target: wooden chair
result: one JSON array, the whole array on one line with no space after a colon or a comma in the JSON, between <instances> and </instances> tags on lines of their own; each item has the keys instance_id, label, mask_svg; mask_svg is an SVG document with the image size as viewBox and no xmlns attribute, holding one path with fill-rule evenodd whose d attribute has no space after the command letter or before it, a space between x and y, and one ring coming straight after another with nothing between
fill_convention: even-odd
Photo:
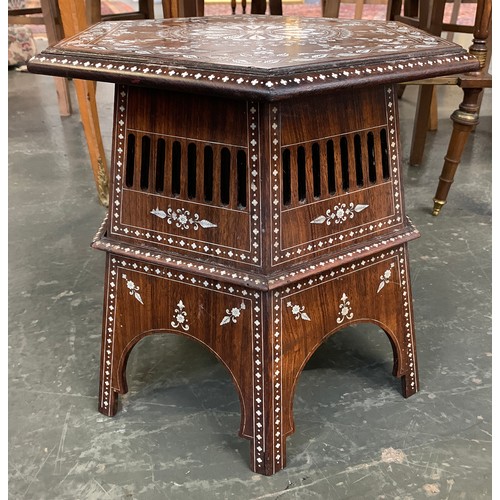
<instances>
[{"instance_id":1,"label":"wooden chair","mask_svg":"<svg viewBox=\"0 0 500 500\"><path fill-rule=\"evenodd\" d=\"M152 19L155 17L154 4L154 0L138 0L138 9L135 11L129 11L107 14L103 14L102 11L101 0L85 0L87 17L87 20L90 25L100 21L128 20L135 19Z\"/></svg>"},{"instance_id":2,"label":"wooden chair","mask_svg":"<svg viewBox=\"0 0 500 500\"><path fill-rule=\"evenodd\" d=\"M165 18L186 17L199 17L204 16L204 0L162 0L162 5L163 15ZM267 0L251 0L251 14L265 14L267 7ZM270 15L282 15L282 0L269 0ZM231 8L234 15L236 6L236 0L231 0ZM243 9L243 13L245 13L247 4L246 0L243 0L242 5Z\"/></svg>"},{"instance_id":3,"label":"wooden chair","mask_svg":"<svg viewBox=\"0 0 500 500\"><path fill-rule=\"evenodd\" d=\"M236 14L237 0L231 0L231 8L232 14ZM246 0L242 0L241 3L242 14L246 14L247 1Z\"/></svg>"},{"instance_id":4,"label":"wooden chair","mask_svg":"<svg viewBox=\"0 0 500 500\"><path fill-rule=\"evenodd\" d=\"M96 82L74 79L73 81L78 101L81 120L86 138L88 149L99 201L104 207L109 205L109 174L99 121L96 97ZM101 11L101 0L59 0L57 4L60 15L65 36L70 37L85 29L96 22L129 19L141 19L154 18L154 0L139 0L138 11L129 11L103 15Z\"/></svg>"},{"instance_id":5,"label":"wooden chair","mask_svg":"<svg viewBox=\"0 0 500 500\"><path fill-rule=\"evenodd\" d=\"M51 45L57 42L63 38L63 28L56 0L41 0L39 7L8 9L8 25L43 25L46 31L48 43ZM60 115L63 116L70 116L72 111L68 80L60 77L55 77L54 79L58 102Z\"/></svg>"},{"instance_id":6,"label":"wooden chair","mask_svg":"<svg viewBox=\"0 0 500 500\"><path fill-rule=\"evenodd\" d=\"M458 24L456 18L450 23L444 23L444 16L446 3L454 2L454 10L457 15L456 0L403 0L389 0L387 10L387 19L398 21L423 30L440 37L446 32L450 35L456 33L473 33L474 26ZM437 130L437 106L435 89L430 80L420 87L416 109L415 122L410 150L410 164L414 166L421 164L424 154L427 130ZM401 86L399 96L403 94L404 86ZM401 8L404 3L403 11Z\"/></svg>"},{"instance_id":7,"label":"wooden chair","mask_svg":"<svg viewBox=\"0 0 500 500\"><path fill-rule=\"evenodd\" d=\"M434 0L431 6L429 1L405 0L404 12L400 15L402 0L390 0L388 6L388 18L402 22L425 30L440 37L444 32L463 33L473 33L473 40L469 52L479 58L481 70L474 73L429 79L409 83L419 85L419 90L410 153L410 166L421 165L424 154L427 131L431 122L432 101L435 96L435 85L458 85L464 91L464 99L457 110L452 114L453 130L443 168L434 199L433 215L438 215L442 207L445 203L470 132L475 128L479 121L479 111L483 89L492 87L492 78L488 71L491 54L491 18L492 4L491 0L477 0L475 20L473 25L460 25L455 22L443 23L446 0Z\"/></svg>"},{"instance_id":8,"label":"wooden chair","mask_svg":"<svg viewBox=\"0 0 500 500\"><path fill-rule=\"evenodd\" d=\"M204 0L162 0L162 4L163 16L166 18L189 17L200 17L204 16Z\"/></svg>"},{"instance_id":9,"label":"wooden chair","mask_svg":"<svg viewBox=\"0 0 500 500\"><path fill-rule=\"evenodd\" d=\"M473 39L469 52L477 57L481 64L480 71L456 76L456 83L462 90L464 94L463 101L450 117L453 121L453 129L444 163L434 198L433 215L437 216L447 201L448 194L470 133L479 124L479 111L483 90L492 87L492 77L489 71L489 62L491 54L492 0L478 0L478 3L474 26Z\"/></svg>"}]
</instances>

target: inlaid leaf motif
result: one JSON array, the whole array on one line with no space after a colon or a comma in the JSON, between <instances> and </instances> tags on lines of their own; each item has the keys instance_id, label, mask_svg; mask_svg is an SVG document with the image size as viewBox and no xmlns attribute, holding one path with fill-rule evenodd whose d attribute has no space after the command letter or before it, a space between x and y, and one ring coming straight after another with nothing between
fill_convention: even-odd
<instances>
[{"instance_id":1,"label":"inlaid leaf motif","mask_svg":"<svg viewBox=\"0 0 500 500\"><path fill-rule=\"evenodd\" d=\"M370 205L359 204L354 207L354 211L358 213L366 209Z\"/></svg>"},{"instance_id":2,"label":"inlaid leaf motif","mask_svg":"<svg viewBox=\"0 0 500 500\"><path fill-rule=\"evenodd\" d=\"M389 283L392 273L392 268L393 270L395 264L391 262L390 268L385 271L383 275L380 276L380 282L378 287L377 292L378 293L383 289L385 285Z\"/></svg>"},{"instance_id":3,"label":"inlaid leaf motif","mask_svg":"<svg viewBox=\"0 0 500 500\"><path fill-rule=\"evenodd\" d=\"M321 224L325 222L326 221L326 217L324 215L320 215L322 216L319 216L310 222L313 224Z\"/></svg>"},{"instance_id":4,"label":"inlaid leaf motif","mask_svg":"<svg viewBox=\"0 0 500 500\"><path fill-rule=\"evenodd\" d=\"M308 315L304 310L305 310L305 306L301 306L296 304L291 304L293 303L289 301L287 304L287 307L291 308L291 311L294 316L296 320L301 319L308 321L312 321Z\"/></svg>"},{"instance_id":5,"label":"inlaid leaf motif","mask_svg":"<svg viewBox=\"0 0 500 500\"><path fill-rule=\"evenodd\" d=\"M226 324L229 323L230 323L231 319L231 315L230 317L229 315L224 317L220 324L221 326Z\"/></svg>"},{"instance_id":6,"label":"inlaid leaf motif","mask_svg":"<svg viewBox=\"0 0 500 500\"><path fill-rule=\"evenodd\" d=\"M155 209L153 209L150 213L162 219L166 218L167 216L166 212L157 208Z\"/></svg>"},{"instance_id":7,"label":"inlaid leaf motif","mask_svg":"<svg viewBox=\"0 0 500 500\"><path fill-rule=\"evenodd\" d=\"M122 278L127 282L126 285L129 291L129 294L135 298L137 300L143 305L144 305L141 295L139 293L139 286L136 286L135 283L127 278L126 274L122 274Z\"/></svg>"},{"instance_id":8,"label":"inlaid leaf motif","mask_svg":"<svg viewBox=\"0 0 500 500\"><path fill-rule=\"evenodd\" d=\"M241 314L241 311L246 309L245 303L243 302L242 301L239 308L235 307L231 309L226 309L226 315L222 320L220 324L220 326L227 324L231 322L236 323Z\"/></svg>"},{"instance_id":9,"label":"inlaid leaf motif","mask_svg":"<svg viewBox=\"0 0 500 500\"><path fill-rule=\"evenodd\" d=\"M144 304L140 295L137 291L135 293L134 291L134 296L140 303L144 305Z\"/></svg>"},{"instance_id":10,"label":"inlaid leaf motif","mask_svg":"<svg viewBox=\"0 0 500 500\"><path fill-rule=\"evenodd\" d=\"M217 227L217 225L212 223L211 222L204 219L200 221L199 222L200 226L204 228L208 228Z\"/></svg>"}]
</instances>

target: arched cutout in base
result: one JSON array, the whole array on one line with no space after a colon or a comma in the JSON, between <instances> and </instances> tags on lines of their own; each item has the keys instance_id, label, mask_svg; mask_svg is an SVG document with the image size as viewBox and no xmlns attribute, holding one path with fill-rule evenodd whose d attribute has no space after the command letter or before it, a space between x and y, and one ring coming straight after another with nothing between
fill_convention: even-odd
<instances>
[{"instance_id":1,"label":"arched cutout in base","mask_svg":"<svg viewBox=\"0 0 500 500\"><path fill-rule=\"evenodd\" d=\"M393 356L393 361L392 376L403 378L401 362L404 350L400 344L397 334L391 330L388 326L383 324L379 320L365 319L359 319L350 321L327 333L318 341L315 347L311 349L294 375L290 401L290 409L284 413L289 415L291 420L288 427L289 431L285 435L291 435L295 430L295 424L293 418L293 403L296 395L296 391L299 379L307 364L325 342L335 334L347 329L346 328L361 324L371 324L379 328L382 332L386 334L392 348ZM403 396L405 396L405 385L403 380Z\"/></svg>"},{"instance_id":2,"label":"arched cutout in base","mask_svg":"<svg viewBox=\"0 0 500 500\"><path fill-rule=\"evenodd\" d=\"M130 338L116 358L116 367L114 371L116 375L112 388L114 393L114 415L117 410L117 394L123 395L128 392L127 375L127 366L130 355L135 346L137 346L141 340L151 336L159 336L167 334L171 334L194 341L199 345L203 346L228 372L236 390L240 405L240 429L239 433L241 437L250 438L245 431L245 424L246 420L249 416L244 399L244 392L236 376L225 361L213 348L190 333L167 329L156 329L139 333ZM107 415L111 415L107 410L100 407L98 410Z\"/></svg>"}]
</instances>

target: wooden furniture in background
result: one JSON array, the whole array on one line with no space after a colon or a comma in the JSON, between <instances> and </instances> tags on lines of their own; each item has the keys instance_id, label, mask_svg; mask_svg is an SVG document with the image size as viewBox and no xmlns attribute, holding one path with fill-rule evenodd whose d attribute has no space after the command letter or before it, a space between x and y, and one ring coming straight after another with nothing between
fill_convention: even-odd
<instances>
[{"instance_id":1,"label":"wooden furniture in background","mask_svg":"<svg viewBox=\"0 0 500 500\"><path fill-rule=\"evenodd\" d=\"M74 79L73 82L78 101L80 116L87 144L92 169L99 202L104 206L108 206L109 200L109 172L100 127L96 96L96 81ZM58 3L64 31L66 37L71 37L84 30L89 26L86 15L85 4L84 0L59 0Z\"/></svg>"},{"instance_id":2,"label":"wooden furniture in background","mask_svg":"<svg viewBox=\"0 0 500 500\"><path fill-rule=\"evenodd\" d=\"M267 7L267 0L251 0L251 14L260 14L262 15L266 13ZM282 0L268 0L269 14L272 15L282 15L283 13L282 4Z\"/></svg>"},{"instance_id":3,"label":"wooden furniture in background","mask_svg":"<svg viewBox=\"0 0 500 500\"><path fill-rule=\"evenodd\" d=\"M106 152L102 141L96 96L96 81L74 79L74 84L79 106L80 115L88 147L90 160L99 201L103 206L108 206L109 200L109 171L106 158ZM54 6L54 15L61 19L64 33L66 37L74 36L96 22L101 21L112 21L154 18L154 5L153 0L140 0L137 11L127 11L110 14L102 14L101 0L59 0L58 2L51 0Z\"/></svg>"},{"instance_id":4,"label":"wooden furniture in background","mask_svg":"<svg viewBox=\"0 0 500 500\"><path fill-rule=\"evenodd\" d=\"M383 5L387 4L388 0L322 0L321 4L322 10L322 16L326 17L337 18L339 17L340 7L341 3L355 4L354 19L362 19L363 15L363 9L364 5L370 4Z\"/></svg>"},{"instance_id":5,"label":"wooden furniture in background","mask_svg":"<svg viewBox=\"0 0 500 500\"><path fill-rule=\"evenodd\" d=\"M52 45L64 38L64 32L58 8L57 0L41 0L38 7L8 9L8 25L44 25L47 35L48 43ZM65 78L56 77L54 81L56 89L60 115L63 116L70 116L72 112L68 80Z\"/></svg>"},{"instance_id":6,"label":"wooden furniture in background","mask_svg":"<svg viewBox=\"0 0 500 500\"><path fill-rule=\"evenodd\" d=\"M433 215L438 215L447 201L448 194L470 134L479 122L479 112L481 100L484 89L492 87L492 76L489 72L489 59L491 55L492 4L491 0L478 0L478 4L474 27L473 40L469 50L470 54L477 57L481 65L478 71L457 75L455 83L463 90L464 98L458 109L450 116L453 121L453 129L445 159L434 198Z\"/></svg>"},{"instance_id":7,"label":"wooden furniture in background","mask_svg":"<svg viewBox=\"0 0 500 500\"><path fill-rule=\"evenodd\" d=\"M204 17L204 0L162 0L162 9L164 18L172 18L195 17Z\"/></svg>"},{"instance_id":8,"label":"wooden furniture in background","mask_svg":"<svg viewBox=\"0 0 500 500\"><path fill-rule=\"evenodd\" d=\"M401 0L389 0L389 18L417 27L437 36L442 36L444 32L465 33L473 33L473 42L469 50L470 54L478 58L481 66L480 70L469 74L460 74L411 82L419 87L410 153L410 165L419 165L423 162L427 132L431 118L432 102L435 97L435 85L457 85L464 90L464 100L451 117L454 123L452 136L450 141L443 168L434 198L433 215L438 215L445 203L465 146L470 133L479 122L479 110L483 89L492 87L492 79L489 73L489 63L491 55L491 20L492 4L491 0L478 0L474 25L467 25L443 22L446 0L433 0L432 5L429 1L407 0L405 6L409 13L401 15ZM430 128L436 129L436 124Z\"/></svg>"},{"instance_id":9,"label":"wooden furniture in background","mask_svg":"<svg viewBox=\"0 0 500 500\"><path fill-rule=\"evenodd\" d=\"M236 14L237 2L237 0L231 0L231 8L232 14ZM246 12L247 2L246 0L242 0L241 2L241 6L242 14L245 14Z\"/></svg>"},{"instance_id":10,"label":"wooden furniture in background","mask_svg":"<svg viewBox=\"0 0 500 500\"><path fill-rule=\"evenodd\" d=\"M398 21L423 30L436 36L443 36L444 32L452 33L472 33L473 29L472 25L457 24L456 19L449 23L444 23L445 9L446 3L451 3L452 0L403 0L388 0L387 19ZM424 155L427 132L429 130L437 130L437 105L435 88L432 82L428 81L419 87L415 116L415 121L410 149L410 165L420 165Z\"/></svg>"},{"instance_id":11,"label":"wooden furniture in background","mask_svg":"<svg viewBox=\"0 0 500 500\"><path fill-rule=\"evenodd\" d=\"M162 0L162 8L164 18L191 17L200 17L204 16L204 0ZM267 0L251 0L251 14L265 14L268 7ZM269 13L272 15L282 15L282 0L269 0ZM236 0L231 0L231 8L234 15L236 11ZM242 0L243 13L246 13L247 9L247 4L246 0Z\"/></svg>"},{"instance_id":12,"label":"wooden furniture in background","mask_svg":"<svg viewBox=\"0 0 500 500\"><path fill-rule=\"evenodd\" d=\"M308 359L331 334L360 322L372 322L386 333L393 348L393 375L400 377L405 398L419 390L407 243L419 235L405 215L396 90L399 82L478 68L477 60L456 44L382 22L354 23L337 19L231 15L211 18L164 20L125 26L94 25L75 38L49 49L28 64L31 72L115 82L114 140L109 211L92 245L107 254L98 411L113 417L118 409L118 395L127 393L126 366L131 349L145 336L153 334L181 334L203 344L222 362L233 378L241 403L240 435L250 440L250 468L270 476L286 465L286 437L295 431L292 408L295 385ZM251 50L254 39L259 41L260 51Z\"/></svg>"},{"instance_id":13,"label":"wooden furniture in background","mask_svg":"<svg viewBox=\"0 0 500 500\"><path fill-rule=\"evenodd\" d=\"M130 10L106 14L102 12L102 0L85 0L87 19L89 25L102 21L112 21L142 19L155 19L154 0L137 0L137 10Z\"/></svg>"}]
</instances>

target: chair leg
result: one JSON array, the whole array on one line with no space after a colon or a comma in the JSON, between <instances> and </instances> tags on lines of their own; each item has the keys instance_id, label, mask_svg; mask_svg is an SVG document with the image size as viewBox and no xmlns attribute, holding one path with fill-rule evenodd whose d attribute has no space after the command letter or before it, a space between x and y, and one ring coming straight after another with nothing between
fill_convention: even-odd
<instances>
[{"instance_id":1,"label":"chair leg","mask_svg":"<svg viewBox=\"0 0 500 500\"><path fill-rule=\"evenodd\" d=\"M144 17L146 19L154 19L155 17L154 6L154 0L139 0L138 3L138 9Z\"/></svg>"},{"instance_id":2,"label":"chair leg","mask_svg":"<svg viewBox=\"0 0 500 500\"><path fill-rule=\"evenodd\" d=\"M99 200L102 205L107 207L109 203L109 179L106 158L100 129L96 99L96 86L95 82L75 79L74 84L78 100L81 119L88 147L90 159Z\"/></svg>"},{"instance_id":3,"label":"chair leg","mask_svg":"<svg viewBox=\"0 0 500 500\"><path fill-rule=\"evenodd\" d=\"M178 1L172 0L162 0L162 9L163 17L166 19L179 17L179 8Z\"/></svg>"},{"instance_id":4,"label":"chair leg","mask_svg":"<svg viewBox=\"0 0 500 500\"><path fill-rule=\"evenodd\" d=\"M423 156L425 145L427 131L429 124L430 111L434 89L434 85L420 85L416 108L415 121L413 129L413 134L410 153L410 165L417 166L421 164Z\"/></svg>"},{"instance_id":5,"label":"chair leg","mask_svg":"<svg viewBox=\"0 0 500 500\"><path fill-rule=\"evenodd\" d=\"M281 0L269 0L269 4L270 14L273 15L281 15L283 14L282 9L282 4Z\"/></svg>"},{"instance_id":6,"label":"chair leg","mask_svg":"<svg viewBox=\"0 0 500 500\"><path fill-rule=\"evenodd\" d=\"M85 4L87 20L88 24L91 25L101 21L101 0L86 0Z\"/></svg>"},{"instance_id":7,"label":"chair leg","mask_svg":"<svg viewBox=\"0 0 500 500\"><path fill-rule=\"evenodd\" d=\"M356 0L355 7L355 11L354 18L357 19L362 19L363 10L364 0Z\"/></svg>"},{"instance_id":8,"label":"chair leg","mask_svg":"<svg viewBox=\"0 0 500 500\"><path fill-rule=\"evenodd\" d=\"M262 14L262 15L266 13L266 0L253 0L251 3L251 14Z\"/></svg>"},{"instance_id":9,"label":"chair leg","mask_svg":"<svg viewBox=\"0 0 500 500\"><path fill-rule=\"evenodd\" d=\"M323 10L322 16L324 17L333 18L338 18L339 16L340 4L340 0L323 0L322 4Z\"/></svg>"},{"instance_id":10,"label":"chair leg","mask_svg":"<svg viewBox=\"0 0 500 500\"><path fill-rule=\"evenodd\" d=\"M451 116L453 123L453 129L443 167L434 199L434 204L432 214L438 216L442 208L446 203L448 194L463 153L467 140L471 132L478 123L479 119L479 102L482 89L478 88L464 88L464 98L458 109Z\"/></svg>"},{"instance_id":11,"label":"chair leg","mask_svg":"<svg viewBox=\"0 0 500 500\"><path fill-rule=\"evenodd\" d=\"M88 148L99 201L103 206L108 206L109 200L109 176L102 138L100 130L98 112L96 100L96 83L90 81L75 79L73 81L77 96L80 114ZM73 0L59 0L59 7L63 27L66 36L71 36L84 29L88 26L85 7L81 1Z\"/></svg>"},{"instance_id":12,"label":"chair leg","mask_svg":"<svg viewBox=\"0 0 500 500\"><path fill-rule=\"evenodd\" d=\"M438 127L438 108L436 88L435 86L434 89L432 97L430 109L429 118L428 130L431 131L437 131Z\"/></svg>"},{"instance_id":13,"label":"chair leg","mask_svg":"<svg viewBox=\"0 0 500 500\"><path fill-rule=\"evenodd\" d=\"M86 0L85 5L87 20L88 24L91 25L96 23L102 21L102 0ZM137 11L143 19L155 19L154 0L138 0L138 4Z\"/></svg>"},{"instance_id":14,"label":"chair leg","mask_svg":"<svg viewBox=\"0 0 500 500\"><path fill-rule=\"evenodd\" d=\"M402 0L388 0L387 3L386 16L386 20L390 21L394 21L395 17L395 16L400 15L401 12Z\"/></svg>"},{"instance_id":15,"label":"chair leg","mask_svg":"<svg viewBox=\"0 0 500 500\"><path fill-rule=\"evenodd\" d=\"M41 6L44 23L47 35L47 40L50 45L52 45L61 40L64 36L58 13L57 3L56 5L53 0L41 0L40 4ZM57 94L60 116L70 116L72 112L71 102L69 90L68 80L61 77L55 77L54 80Z\"/></svg>"},{"instance_id":16,"label":"chair leg","mask_svg":"<svg viewBox=\"0 0 500 500\"><path fill-rule=\"evenodd\" d=\"M59 108L60 116L64 117L72 115L72 109L69 91L69 87L68 80L64 78L60 77L54 77L54 81L56 89L57 96Z\"/></svg>"}]
</instances>

